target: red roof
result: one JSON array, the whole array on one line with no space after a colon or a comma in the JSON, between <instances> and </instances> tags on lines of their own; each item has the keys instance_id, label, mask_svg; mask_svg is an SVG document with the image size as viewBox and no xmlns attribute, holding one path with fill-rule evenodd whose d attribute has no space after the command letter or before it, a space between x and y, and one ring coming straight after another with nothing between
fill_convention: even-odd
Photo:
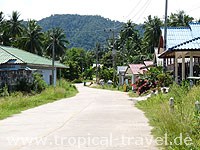
<instances>
[{"instance_id":1,"label":"red roof","mask_svg":"<svg viewBox=\"0 0 200 150\"><path fill-rule=\"evenodd\" d=\"M136 74L143 73L143 70L139 69L145 65L141 64L129 64L130 69L133 74Z\"/></svg>"},{"instance_id":2,"label":"red roof","mask_svg":"<svg viewBox=\"0 0 200 150\"><path fill-rule=\"evenodd\" d=\"M153 64L153 62L151 61L146 61L144 62L145 64L146 65L142 64L129 64L130 69L133 74L144 74L142 73L148 69L141 69L139 68L146 66L144 65L148 66Z\"/></svg>"}]
</instances>

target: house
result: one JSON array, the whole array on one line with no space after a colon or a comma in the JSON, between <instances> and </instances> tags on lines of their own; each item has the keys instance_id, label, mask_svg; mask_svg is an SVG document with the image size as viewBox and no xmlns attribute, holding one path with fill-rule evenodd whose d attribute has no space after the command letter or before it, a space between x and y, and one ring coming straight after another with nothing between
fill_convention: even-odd
<instances>
[{"instance_id":1,"label":"house","mask_svg":"<svg viewBox=\"0 0 200 150\"><path fill-rule=\"evenodd\" d=\"M160 55L159 58L165 59L167 68L173 70L174 74L175 80L177 83L181 80L184 80L188 78L186 77L200 76L199 68L200 60L200 23L191 23L190 22L189 27L168 27L167 30L167 43L165 52L163 49L164 35L164 30L162 27L162 34L160 38L160 43L158 49Z\"/></svg>"},{"instance_id":2,"label":"house","mask_svg":"<svg viewBox=\"0 0 200 150\"><path fill-rule=\"evenodd\" d=\"M126 69L127 71L128 66L117 66L117 75L119 78L119 85L123 85L124 84L125 74Z\"/></svg>"},{"instance_id":3,"label":"house","mask_svg":"<svg viewBox=\"0 0 200 150\"><path fill-rule=\"evenodd\" d=\"M144 61L144 64L129 64L125 72L126 76L131 76L131 84L134 84L139 76L139 74L143 74L146 70L147 72L147 68L145 67L152 66L153 66L153 62L151 61Z\"/></svg>"},{"instance_id":4,"label":"house","mask_svg":"<svg viewBox=\"0 0 200 150\"><path fill-rule=\"evenodd\" d=\"M47 84L51 84L52 74L52 61L46 58L30 53L26 51L11 47L1 46L0 47L0 85L6 84L11 85L15 85L17 80L22 78L26 78L27 79L32 80L32 73L37 72L41 74L44 80ZM66 68L68 67L58 62L55 62L54 80L54 84L56 84L56 79L57 69Z\"/></svg>"}]
</instances>

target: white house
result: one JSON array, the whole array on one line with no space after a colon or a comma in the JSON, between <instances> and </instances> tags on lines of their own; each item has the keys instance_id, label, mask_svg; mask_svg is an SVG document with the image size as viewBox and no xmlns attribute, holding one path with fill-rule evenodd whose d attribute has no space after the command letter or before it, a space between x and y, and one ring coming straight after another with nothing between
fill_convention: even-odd
<instances>
[{"instance_id":1,"label":"white house","mask_svg":"<svg viewBox=\"0 0 200 150\"><path fill-rule=\"evenodd\" d=\"M163 50L164 33L164 29L162 27L162 34L160 38L160 43L158 48L159 58L166 59L166 65L171 67L174 73L175 80L177 83L181 80L184 80L188 78L186 77L195 77L193 76L199 77L200 75L200 69L198 69L200 62L200 23L190 23L188 27L168 27L167 30L167 42L166 51Z\"/></svg>"},{"instance_id":2,"label":"white house","mask_svg":"<svg viewBox=\"0 0 200 150\"><path fill-rule=\"evenodd\" d=\"M16 80L16 78L31 78L31 73L36 72L40 73L47 84L51 84L52 78L52 61L48 59L26 51L11 47L1 46L0 47L0 73L1 83L6 82L11 84L15 84ZM68 68L68 67L60 63L56 62L55 61L54 70L55 68L54 75L54 84L56 84L56 79L57 69Z\"/></svg>"}]
</instances>

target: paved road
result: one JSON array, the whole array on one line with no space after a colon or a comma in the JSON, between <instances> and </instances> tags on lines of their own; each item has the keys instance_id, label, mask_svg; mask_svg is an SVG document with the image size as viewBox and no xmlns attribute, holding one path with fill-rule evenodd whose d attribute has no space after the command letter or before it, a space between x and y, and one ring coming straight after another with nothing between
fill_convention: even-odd
<instances>
[{"instance_id":1,"label":"paved road","mask_svg":"<svg viewBox=\"0 0 200 150\"><path fill-rule=\"evenodd\" d=\"M152 150L157 149L153 143L153 138L150 134L151 127L148 126L148 121L144 116L143 112L134 107L134 103L128 97L125 93L102 90L93 89L85 87L82 85L77 85L79 92L75 97L64 99L22 112L22 113L0 121L0 150Z\"/></svg>"}]
</instances>

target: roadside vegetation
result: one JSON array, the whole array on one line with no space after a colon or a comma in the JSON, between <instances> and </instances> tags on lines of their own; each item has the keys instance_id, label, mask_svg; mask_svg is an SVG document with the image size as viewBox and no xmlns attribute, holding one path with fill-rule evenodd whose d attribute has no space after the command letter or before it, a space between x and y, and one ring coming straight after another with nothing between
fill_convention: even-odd
<instances>
[{"instance_id":1,"label":"roadside vegetation","mask_svg":"<svg viewBox=\"0 0 200 150\"><path fill-rule=\"evenodd\" d=\"M187 83L181 86L175 84L170 87L170 92L167 94L159 93L158 95L150 97L147 101L141 101L136 104L137 107L144 111L150 122L150 125L154 127L153 132L154 137L162 137L168 143L164 142L163 143L162 147L168 150L200 150L200 113L195 106L195 102L200 100L200 86L194 86L191 90ZM170 108L169 104L169 100L171 97L174 98L174 108ZM186 138L187 142L184 141Z\"/></svg>"},{"instance_id":2,"label":"roadside vegetation","mask_svg":"<svg viewBox=\"0 0 200 150\"><path fill-rule=\"evenodd\" d=\"M0 98L0 119L3 119L13 115L14 114L20 113L22 111L35 107L48 103L53 102L60 99L70 97L75 96L78 91L77 90L75 86L64 80L62 80L60 85L58 84L55 88L51 86L45 88L47 89L44 90L40 92L42 93L35 93L34 91L31 93L14 92L10 94L7 92L6 88L3 89L2 94L4 94L3 97Z\"/></svg>"}]
</instances>

